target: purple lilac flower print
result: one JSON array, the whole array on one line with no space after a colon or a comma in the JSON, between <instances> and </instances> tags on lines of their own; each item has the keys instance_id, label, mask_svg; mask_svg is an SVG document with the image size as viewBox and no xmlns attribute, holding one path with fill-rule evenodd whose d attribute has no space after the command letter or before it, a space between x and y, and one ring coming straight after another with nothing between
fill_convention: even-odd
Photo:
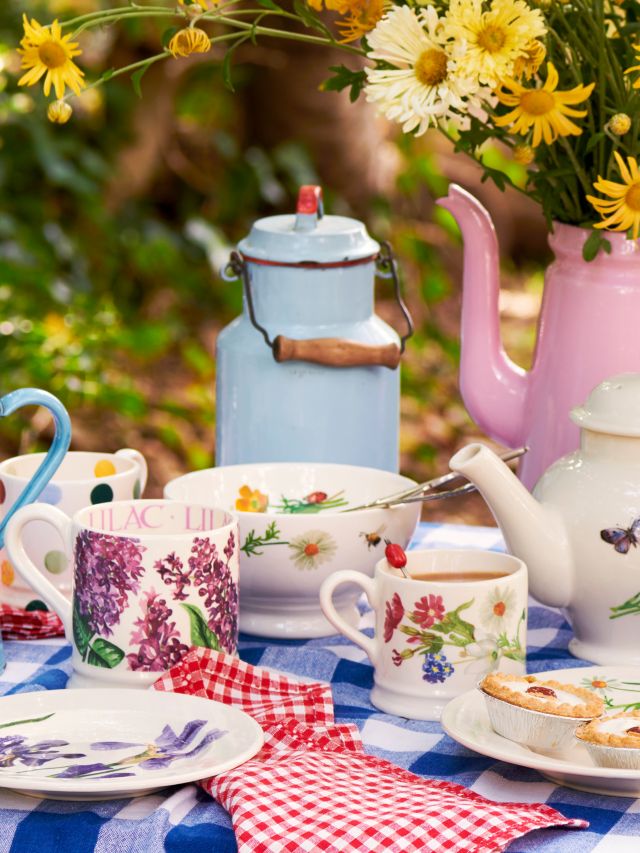
<instances>
[{"instance_id":1,"label":"purple lilac flower print","mask_svg":"<svg viewBox=\"0 0 640 853\"><path fill-rule=\"evenodd\" d=\"M12 767L18 762L25 766L36 767L59 758L69 759L86 757L81 753L60 753L57 748L70 745L66 740L47 740L32 744L29 744L24 736L13 735L11 736L0 737L0 767Z\"/></svg>"},{"instance_id":2,"label":"purple lilac flower print","mask_svg":"<svg viewBox=\"0 0 640 853\"><path fill-rule=\"evenodd\" d=\"M136 628L131 634L131 643L139 646L138 651L127 654L127 660L131 670L150 672L161 672L170 669L185 655L189 647L180 641L175 621L170 621L173 612L167 605L167 601L151 588L142 595L141 610L143 615L134 622Z\"/></svg>"},{"instance_id":3,"label":"purple lilac flower print","mask_svg":"<svg viewBox=\"0 0 640 853\"><path fill-rule=\"evenodd\" d=\"M75 592L78 611L93 634L109 637L113 634L112 628L119 623L120 617L127 605L129 594L138 592L140 588L140 579L144 573L142 558L145 549L137 539L110 535L83 529L75 539L75 558L77 566Z\"/></svg>"},{"instance_id":4,"label":"purple lilac flower print","mask_svg":"<svg viewBox=\"0 0 640 853\"><path fill-rule=\"evenodd\" d=\"M221 648L231 654L236 650L238 617L238 592L229 565L219 558L215 544L208 539L195 537L191 551L192 555L189 559L189 564L193 572L193 579L200 597L204 598L204 604L208 612L208 626L217 637Z\"/></svg>"},{"instance_id":5,"label":"purple lilac flower print","mask_svg":"<svg viewBox=\"0 0 640 853\"><path fill-rule=\"evenodd\" d=\"M238 619L238 593L229 564L237 546L233 532L229 536L223 551L226 561L220 558L216 545L208 538L194 538L187 569L174 552L170 554L162 560L157 561L155 565L165 585L174 587L173 598L178 601L184 601L187 597L185 590L192 585L198 589L198 595L204 599L207 627L216 635L220 648L230 653L235 652L237 641Z\"/></svg>"},{"instance_id":6,"label":"purple lilac flower print","mask_svg":"<svg viewBox=\"0 0 640 853\"><path fill-rule=\"evenodd\" d=\"M189 571L185 572L182 560L173 552L163 559L155 562L154 566L158 571L159 575L167 586L174 586L175 588L173 595L174 600L181 601L186 600L188 596L184 591L191 583Z\"/></svg>"},{"instance_id":7,"label":"purple lilac flower print","mask_svg":"<svg viewBox=\"0 0 640 853\"><path fill-rule=\"evenodd\" d=\"M227 544L224 549L224 553L228 561L230 561L234 553L235 549L235 540L234 533L230 532Z\"/></svg>"}]
</instances>

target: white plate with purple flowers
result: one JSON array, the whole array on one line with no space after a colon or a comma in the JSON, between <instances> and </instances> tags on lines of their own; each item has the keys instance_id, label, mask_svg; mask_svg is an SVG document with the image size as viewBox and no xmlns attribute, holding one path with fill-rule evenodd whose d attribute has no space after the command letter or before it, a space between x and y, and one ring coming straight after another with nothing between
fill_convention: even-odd
<instances>
[{"instance_id":1,"label":"white plate with purple flowers","mask_svg":"<svg viewBox=\"0 0 640 853\"><path fill-rule=\"evenodd\" d=\"M44 691L1 697L0 702L0 786L37 797L68 800L98 800L140 796L159 789L211 777L238 766L253 757L263 745L263 730L249 715L234 707L206 699L182 694L122 689L90 689L82 691Z\"/></svg>"}]
</instances>

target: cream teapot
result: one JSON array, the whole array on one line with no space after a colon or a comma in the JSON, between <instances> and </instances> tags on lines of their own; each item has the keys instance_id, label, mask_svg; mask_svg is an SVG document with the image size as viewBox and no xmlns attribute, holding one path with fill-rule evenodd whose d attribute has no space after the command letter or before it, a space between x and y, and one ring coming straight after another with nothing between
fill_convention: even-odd
<instances>
[{"instance_id":1,"label":"cream teapot","mask_svg":"<svg viewBox=\"0 0 640 853\"><path fill-rule=\"evenodd\" d=\"M544 473L531 494L501 460L483 444L470 444L451 457L450 468L472 481L484 497L500 525L509 551L528 564L531 595L546 605L565 608L575 633L569 647L575 656L600 664L640 664L640 374L628 373L609 378L594 389L585 404L571 411L570 417L581 429L581 449L559 459Z\"/></svg>"}]
</instances>

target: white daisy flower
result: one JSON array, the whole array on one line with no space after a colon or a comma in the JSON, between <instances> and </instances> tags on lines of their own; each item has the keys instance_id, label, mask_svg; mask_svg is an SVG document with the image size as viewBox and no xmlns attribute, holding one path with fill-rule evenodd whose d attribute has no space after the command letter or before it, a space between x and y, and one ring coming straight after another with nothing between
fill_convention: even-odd
<instances>
[{"instance_id":1,"label":"white daisy flower","mask_svg":"<svg viewBox=\"0 0 640 853\"><path fill-rule=\"evenodd\" d=\"M516 603L516 595L514 589L495 587L487 596L484 601L480 606L480 616L482 625L489 630L503 632L507 623L512 621L516 615L515 611Z\"/></svg>"},{"instance_id":2,"label":"white daisy flower","mask_svg":"<svg viewBox=\"0 0 640 853\"><path fill-rule=\"evenodd\" d=\"M367 83L365 90L367 100L378 104L378 109L389 119L401 124L404 132L416 131L416 135L422 135L430 126L466 113L479 89L477 79L461 75L458 70L458 60L466 45L460 42L455 46L446 44L436 10L431 5L419 15L406 5L392 9L367 37L371 50L368 58L393 65L392 69L366 69Z\"/></svg>"},{"instance_id":3,"label":"white daisy flower","mask_svg":"<svg viewBox=\"0 0 640 853\"><path fill-rule=\"evenodd\" d=\"M312 530L292 539L289 543L289 548L294 552L291 557L297 569L308 570L315 569L324 562L331 560L337 549L337 545L331 535L324 531Z\"/></svg>"}]
</instances>

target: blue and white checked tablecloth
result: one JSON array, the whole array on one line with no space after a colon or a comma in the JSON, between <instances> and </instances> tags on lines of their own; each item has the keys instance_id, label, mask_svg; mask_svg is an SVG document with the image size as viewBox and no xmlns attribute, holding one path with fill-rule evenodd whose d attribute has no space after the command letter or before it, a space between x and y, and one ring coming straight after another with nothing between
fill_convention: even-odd
<instances>
[{"instance_id":1,"label":"blue and white checked tablecloth","mask_svg":"<svg viewBox=\"0 0 640 853\"><path fill-rule=\"evenodd\" d=\"M310 641L270 641L244 637L240 647L241 657L248 662L331 683L338 721L358 724L366 749L418 774L460 783L494 800L549 803L567 816L585 818L591 823L588 830L539 830L511 843L508 853L640 853L640 799L591 795L553 785L536 772L495 761L464 749L444 734L438 723L410 721L378 712L367 701L372 682L372 670L362 650L340 636ZM237 850L228 815L193 784L137 799L89 803L46 801L0 790L0 853L160 853L230 853ZM70 671L70 647L63 641L6 642L7 669L0 679L0 694L64 688ZM559 612L532 602L529 615L528 664L530 672L584 665L566 651L571 629ZM495 528L426 524L422 525L413 546L501 548L501 537ZM362 627L372 626L372 614L363 610Z\"/></svg>"}]
</instances>

